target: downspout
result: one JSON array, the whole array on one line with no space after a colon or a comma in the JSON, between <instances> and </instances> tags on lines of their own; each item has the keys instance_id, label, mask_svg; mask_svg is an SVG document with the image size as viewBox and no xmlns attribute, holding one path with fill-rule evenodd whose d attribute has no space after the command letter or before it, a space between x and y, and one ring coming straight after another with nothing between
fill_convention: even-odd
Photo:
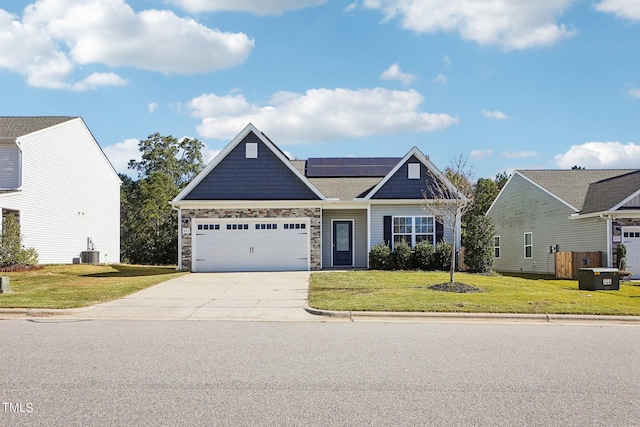
<instances>
[{"instance_id":1,"label":"downspout","mask_svg":"<svg viewBox=\"0 0 640 427\"><path fill-rule=\"evenodd\" d=\"M608 268L612 268L613 264L613 255L612 232L612 219L611 215L608 215L607 218L607 266Z\"/></svg>"},{"instance_id":2,"label":"downspout","mask_svg":"<svg viewBox=\"0 0 640 427\"><path fill-rule=\"evenodd\" d=\"M366 266L368 270L370 268L369 261L369 253L371 249L371 206L369 203L367 206L367 247Z\"/></svg>"},{"instance_id":3,"label":"downspout","mask_svg":"<svg viewBox=\"0 0 640 427\"><path fill-rule=\"evenodd\" d=\"M178 235L178 242L177 255L178 255L177 262L178 266L177 264L176 270L181 271L182 269L182 223L181 210L180 208L173 205L172 204L173 209L177 210L178 214L178 231L177 229Z\"/></svg>"}]
</instances>

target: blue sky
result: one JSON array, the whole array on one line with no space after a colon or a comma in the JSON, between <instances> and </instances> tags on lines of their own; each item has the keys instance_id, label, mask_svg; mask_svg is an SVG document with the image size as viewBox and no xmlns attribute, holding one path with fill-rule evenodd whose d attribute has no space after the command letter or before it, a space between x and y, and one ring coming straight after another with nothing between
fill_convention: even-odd
<instances>
[{"instance_id":1,"label":"blue sky","mask_svg":"<svg viewBox=\"0 0 640 427\"><path fill-rule=\"evenodd\" d=\"M0 8L0 115L81 115L117 170L126 174L126 161L137 156L137 142L153 133L200 138L206 145L204 156L208 161L251 121L281 148L293 157L402 156L417 145L441 170L460 154L468 157L478 177L491 177L500 172L523 168L636 168L640 167L640 0L260 0L43 0L3 2Z\"/></svg>"}]
</instances>

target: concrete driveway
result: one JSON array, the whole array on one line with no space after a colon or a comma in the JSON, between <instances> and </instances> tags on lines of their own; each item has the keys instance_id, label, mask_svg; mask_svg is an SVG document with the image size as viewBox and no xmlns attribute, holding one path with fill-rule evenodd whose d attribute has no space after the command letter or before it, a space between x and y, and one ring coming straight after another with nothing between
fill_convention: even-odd
<instances>
[{"instance_id":1,"label":"concrete driveway","mask_svg":"<svg viewBox=\"0 0 640 427\"><path fill-rule=\"evenodd\" d=\"M194 273L182 276L138 292L121 299L95 305L73 315L74 318L100 319L146 319L235 320L280 321L327 320L307 313L303 308L307 306L310 272L260 272L258 273Z\"/></svg>"}]
</instances>

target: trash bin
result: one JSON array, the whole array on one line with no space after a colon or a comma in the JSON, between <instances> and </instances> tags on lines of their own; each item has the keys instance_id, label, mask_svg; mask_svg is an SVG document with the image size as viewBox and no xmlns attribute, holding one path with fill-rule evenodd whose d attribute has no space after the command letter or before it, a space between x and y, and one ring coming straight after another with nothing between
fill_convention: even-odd
<instances>
[{"instance_id":1,"label":"trash bin","mask_svg":"<svg viewBox=\"0 0 640 427\"><path fill-rule=\"evenodd\" d=\"M589 290L593 291L598 290L619 290L619 285L620 273L618 269L614 268L580 268L578 274L579 290Z\"/></svg>"}]
</instances>

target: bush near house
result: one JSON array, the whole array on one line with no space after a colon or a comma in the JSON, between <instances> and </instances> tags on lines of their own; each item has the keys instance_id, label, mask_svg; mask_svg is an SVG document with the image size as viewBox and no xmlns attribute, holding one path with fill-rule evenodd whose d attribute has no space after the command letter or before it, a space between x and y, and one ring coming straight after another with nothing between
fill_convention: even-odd
<instances>
[{"instance_id":1,"label":"bush near house","mask_svg":"<svg viewBox=\"0 0 640 427\"><path fill-rule=\"evenodd\" d=\"M20 233L20 225L18 220L15 215L8 215L3 220L2 232L0 235L0 268L17 267L31 266L37 264L38 260L38 254L34 248L25 248L22 243L23 236Z\"/></svg>"},{"instance_id":2,"label":"bush near house","mask_svg":"<svg viewBox=\"0 0 640 427\"><path fill-rule=\"evenodd\" d=\"M381 243L373 246L369 254L369 265L371 270L407 270L418 269L428 271L438 270L441 271L446 271L450 268L452 245L450 242L442 241L437 244L435 248L428 242L424 241L417 243L413 251L406 241L401 241L396 243L393 252L387 244Z\"/></svg>"}]
</instances>

